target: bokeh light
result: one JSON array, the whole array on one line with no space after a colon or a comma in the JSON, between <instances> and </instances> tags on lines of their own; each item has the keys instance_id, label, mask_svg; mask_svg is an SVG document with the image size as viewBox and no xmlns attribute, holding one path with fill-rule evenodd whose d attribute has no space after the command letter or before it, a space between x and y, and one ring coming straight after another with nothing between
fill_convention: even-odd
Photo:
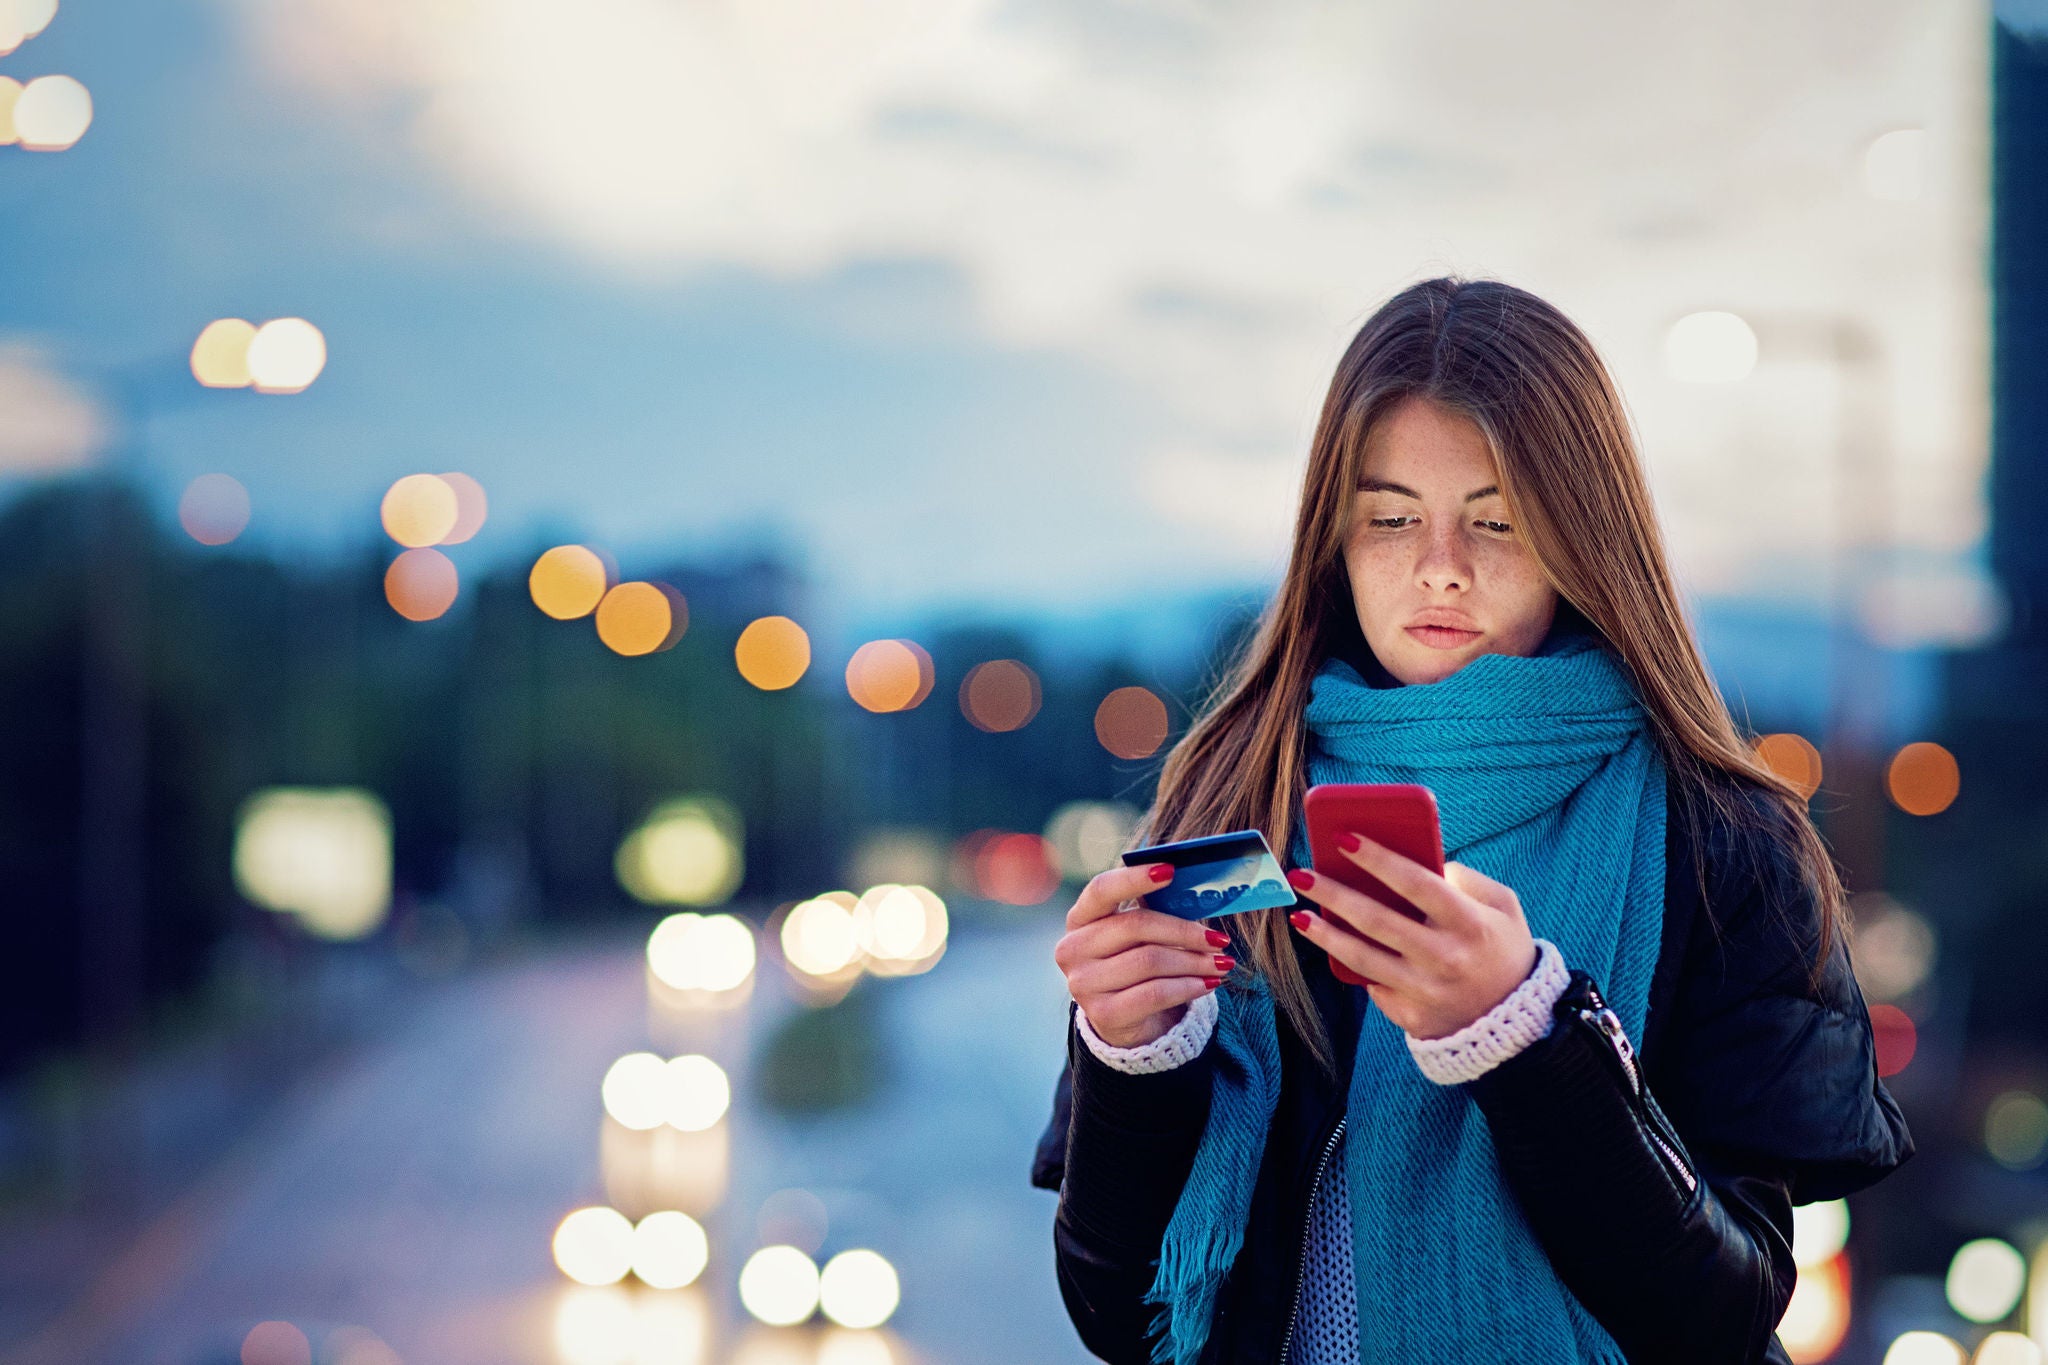
<instances>
[{"instance_id":1,"label":"bokeh light","mask_svg":"<svg viewBox=\"0 0 2048 1365\"><path fill-rule=\"evenodd\" d=\"M246 388L253 382L248 363L249 346L257 331L255 325L243 319L230 317L210 321L194 341L189 360L190 368L196 380L203 386L217 388Z\"/></svg>"},{"instance_id":2,"label":"bokeh light","mask_svg":"<svg viewBox=\"0 0 2048 1365\"><path fill-rule=\"evenodd\" d=\"M304 318L286 317L267 321L258 328L248 346L248 363L253 387L258 393L275 394L298 393L309 387L323 370L327 360L326 342L320 330Z\"/></svg>"},{"instance_id":3,"label":"bokeh light","mask_svg":"<svg viewBox=\"0 0 2048 1365\"><path fill-rule=\"evenodd\" d=\"M943 901L925 886L882 883L872 887L857 900L852 912L856 940L867 961L868 969L880 976L908 975L930 969L944 951L949 933L949 918Z\"/></svg>"},{"instance_id":4,"label":"bokeh light","mask_svg":"<svg viewBox=\"0 0 2048 1365\"><path fill-rule=\"evenodd\" d=\"M488 498L480 482L470 475L457 471L449 471L436 476L454 492L458 509L453 525L439 540L439 544L460 544L471 540L481 529L488 517Z\"/></svg>"},{"instance_id":5,"label":"bokeh light","mask_svg":"<svg viewBox=\"0 0 2048 1365\"><path fill-rule=\"evenodd\" d=\"M373 794L356 789L269 788L252 795L240 809L232 858L236 884L247 900L270 909L296 914L308 931L322 937L342 939L362 937L381 924L388 910L391 890L392 846L389 812Z\"/></svg>"},{"instance_id":6,"label":"bokeh light","mask_svg":"<svg viewBox=\"0 0 2048 1365\"><path fill-rule=\"evenodd\" d=\"M1741 316L1725 311L1701 311L1679 318L1669 329L1664 340L1663 355L1667 372L1674 378L1690 383L1724 383L1742 379L1754 369L1759 352L1755 333Z\"/></svg>"},{"instance_id":7,"label":"bokeh light","mask_svg":"<svg viewBox=\"0 0 2048 1365\"><path fill-rule=\"evenodd\" d=\"M415 548L435 545L443 540L454 527L459 511L459 503L454 489L436 475L414 474L398 478L384 494L380 507L380 519L385 532L400 545Z\"/></svg>"},{"instance_id":8,"label":"bokeh light","mask_svg":"<svg viewBox=\"0 0 2048 1365\"><path fill-rule=\"evenodd\" d=\"M668 1074L664 1060L650 1052L640 1051L620 1057L608 1069L601 1084L601 1098L606 1112L624 1127L637 1131L649 1131L662 1125L668 1117Z\"/></svg>"},{"instance_id":9,"label":"bokeh light","mask_svg":"<svg viewBox=\"0 0 2048 1365\"><path fill-rule=\"evenodd\" d=\"M2048 1104L2030 1090L2010 1090L1996 1096L1985 1111L1984 1144L1992 1158L2007 1169L2024 1172L2039 1167L2048 1153Z\"/></svg>"},{"instance_id":10,"label":"bokeh light","mask_svg":"<svg viewBox=\"0 0 2048 1365\"><path fill-rule=\"evenodd\" d=\"M1902 810L1910 814L1925 816L1940 813L1953 803L1959 793L1959 768L1953 755L1941 745L1929 741L1904 745L1892 758L1886 770L1886 789L1893 802Z\"/></svg>"},{"instance_id":11,"label":"bokeh light","mask_svg":"<svg viewBox=\"0 0 2048 1365\"><path fill-rule=\"evenodd\" d=\"M1056 853L1049 842L1037 834L997 831L977 831L963 839L959 859L972 869L967 881L984 898L1018 906L1040 905L1057 890L1061 879Z\"/></svg>"},{"instance_id":12,"label":"bokeh light","mask_svg":"<svg viewBox=\"0 0 2048 1365\"><path fill-rule=\"evenodd\" d=\"M1891 1004L1874 1004L1868 1011L1874 1039L1877 1071L1880 1077L1895 1075L1909 1066L1917 1047L1917 1029L1912 1019L1903 1009Z\"/></svg>"},{"instance_id":13,"label":"bokeh light","mask_svg":"<svg viewBox=\"0 0 2048 1365\"><path fill-rule=\"evenodd\" d=\"M1814 1263L1800 1262L1792 1296L1775 1331L1791 1359L1799 1365L1823 1361L1832 1356L1845 1338L1850 1320L1851 1293L1847 1257L1838 1251Z\"/></svg>"},{"instance_id":14,"label":"bokeh light","mask_svg":"<svg viewBox=\"0 0 2048 1365\"><path fill-rule=\"evenodd\" d=\"M1840 1198L1796 1206L1793 1210L1794 1229L1793 1244L1795 1263L1802 1268L1819 1265L1833 1258L1845 1248L1850 1226L1850 1217L1846 1202Z\"/></svg>"},{"instance_id":15,"label":"bokeh light","mask_svg":"<svg viewBox=\"0 0 2048 1365\"><path fill-rule=\"evenodd\" d=\"M848 662L845 676L849 695L865 709L878 714L912 709L923 702L930 690L934 673L929 654L913 642L902 639L873 640L859 647Z\"/></svg>"},{"instance_id":16,"label":"bokeh light","mask_svg":"<svg viewBox=\"0 0 2048 1365\"><path fill-rule=\"evenodd\" d=\"M1862 168L1866 191L1874 198L1892 202L1911 202L1923 197L1926 185L1929 137L1924 128L1902 128L1889 131L1874 138L1865 149Z\"/></svg>"},{"instance_id":17,"label":"bokeh light","mask_svg":"<svg viewBox=\"0 0 2048 1365\"><path fill-rule=\"evenodd\" d=\"M596 629L601 640L611 651L624 656L639 656L665 651L680 639L687 626L687 609L680 593L666 585L641 581L620 583L606 592L596 608Z\"/></svg>"},{"instance_id":18,"label":"bokeh light","mask_svg":"<svg viewBox=\"0 0 2048 1365\"><path fill-rule=\"evenodd\" d=\"M245 486L225 473L209 473L197 477L189 483L180 498L177 512L180 525L192 539L203 545L216 546L233 542L247 526L251 513L250 499Z\"/></svg>"},{"instance_id":19,"label":"bokeh light","mask_svg":"<svg viewBox=\"0 0 2048 1365\"><path fill-rule=\"evenodd\" d=\"M0 76L0 145L15 145L19 140L13 116L22 88L21 84L10 77ZM5 34L0 34L0 39L4 39Z\"/></svg>"},{"instance_id":20,"label":"bokeh light","mask_svg":"<svg viewBox=\"0 0 2048 1365\"><path fill-rule=\"evenodd\" d=\"M1924 917L1881 893L1866 893L1855 898L1856 922L1853 939L1855 976L1868 1001L1888 1004L1909 995L1929 977L1936 959L1936 941L1933 929Z\"/></svg>"},{"instance_id":21,"label":"bokeh light","mask_svg":"<svg viewBox=\"0 0 2048 1365\"><path fill-rule=\"evenodd\" d=\"M705 906L725 903L740 885L745 874L741 815L731 803L713 795L678 797L662 803L622 841L615 857L615 871L623 888L642 903Z\"/></svg>"},{"instance_id":22,"label":"bokeh light","mask_svg":"<svg viewBox=\"0 0 2048 1365\"><path fill-rule=\"evenodd\" d=\"M312 1365L313 1355L310 1341L302 1330L290 1322L279 1320L271 1320L256 1323L244 1337L239 1353L242 1365Z\"/></svg>"},{"instance_id":23,"label":"bokeh light","mask_svg":"<svg viewBox=\"0 0 2048 1365\"><path fill-rule=\"evenodd\" d=\"M1809 741L1797 733L1782 732L1763 735L1756 740L1753 747L1756 755L1767 767L1799 788L1804 796L1810 799L1821 783L1823 776L1823 764L1821 752Z\"/></svg>"},{"instance_id":24,"label":"bokeh light","mask_svg":"<svg viewBox=\"0 0 2048 1365\"><path fill-rule=\"evenodd\" d=\"M958 699L962 712L976 728L993 733L1016 731L1026 725L1039 711L1042 699L1041 685L1036 673L1016 659L998 659L975 665L962 681Z\"/></svg>"},{"instance_id":25,"label":"bokeh light","mask_svg":"<svg viewBox=\"0 0 2048 1365\"><path fill-rule=\"evenodd\" d=\"M2043 1365L2044 1356L2042 1348L2029 1337L2016 1332L1997 1331L1987 1334L1979 1344L1971 1360L1973 1365Z\"/></svg>"},{"instance_id":26,"label":"bokeh light","mask_svg":"<svg viewBox=\"0 0 2048 1365\"><path fill-rule=\"evenodd\" d=\"M403 1365L402 1359L387 1343L366 1328L347 1326L334 1330L325 1337L320 1365Z\"/></svg>"},{"instance_id":27,"label":"bokeh light","mask_svg":"<svg viewBox=\"0 0 2048 1365\"><path fill-rule=\"evenodd\" d=\"M43 31L57 12L57 0L0 0L0 56L4 56Z\"/></svg>"},{"instance_id":28,"label":"bokeh light","mask_svg":"<svg viewBox=\"0 0 2048 1365\"><path fill-rule=\"evenodd\" d=\"M434 549L408 549L399 554L386 570L384 587L388 604L400 615L415 622L439 618L452 606L459 593L459 576L455 565L447 556Z\"/></svg>"},{"instance_id":29,"label":"bokeh light","mask_svg":"<svg viewBox=\"0 0 2048 1365\"><path fill-rule=\"evenodd\" d=\"M1934 1331L1914 1330L1903 1333L1893 1340L1883 1356L1882 1365L1963 1365L1966 1355L1961 1345L1946 1335Z\"/></svg>"},{"instance_id":30,"label":"bokeh light","mask_svg":"<svg viewBox=\"0 0 2048 1365\"><path fill-rule=\"evenodd\" d=\"M825 1316L841 1326L852 1328L874 1328L887 1321L899 1304L900 1288L897 1272L887 1259L871 1249L860 1248L843 1251L828 1260L818 1279L819 1304Z\"/></svg>"},{"instance_id":31,"label":"bokeh light","mask_svg":"<svg viewBox=\"0 0 2048 1365\"><path fill-rule=\"evenodd\" d=\"M650 969L661 982L675 990L719 993L738 989L751 977L757 959L753 932L741 921L729 914L704 915L693 912L681 912L665 917L650 935L647 952Z\"/></svg>"},{"instance_id":32,"label":"bokeh light","mask_svg":"<svg viewBox=\"0 0 2048 1365\"><path fill-rule=\"evenodd\" d=\"M633 1228L630 1250L631 1272L645 1284L658 1289L679 1289L696 1281L708 1264L709 1254L708 1238L702 1226L687 1214L673 1210L651 1212Z\"/></svg>"},{"instance_id":33,"label":"bokeh light","mask_svg":"<svg viewBox=\"0 0 2048 1365\"><path fill-rule=\"evenodd\" d=\"M13 114L14 133L20 147L33 151L58 151L68 149L82 137L92 121L93 107L90 94L80 82L66 75L45 75L28 81L14 101Z\"/></svg>"},{"instance_id":34,"label":"bokeh light","mask_svg":"<svg viewBox=\"0 0 2048 1365\"><path fill-rule=\"evenodd\" d=\"M617 1283L632 1267L634 1225L620 1212L607 1206L588 1206L571 1212L560 1222L551 1242L555 1262L564 1275L581 1284L596 1286Z\"/></svg>"},{"instance_id":35,"label":"bokeh light","mask_svg":"<svg viewBox=\"0 0 2048 1365\"><path fill-rule=\"evenodd\" d=\"M699 1054L688 1054L671 1059L665 1066L664 1120L672 1127L684 1132L700 1132L710 1128L725 1116L730 1104L731 1088L727 1074L713 1059Z\"/></svg>"},{"instance_id":36,"label":"bokeh light","mask_svg":"<svg viewBox=\"0 0 2048 1365\"><path fill-rule=\"evenodd\" d=\"M751 621L741 633L735 647L736 664L742 677L757 689L771 691L789 688L802 678L812 661L808 635L797 623L785 616L768 616Z\"/></svg>"},{"instance_id":37,"label":"bokeh light","mask_svg":"<svg viewBox=\"0 0 2048 1365\"><path fill-rule=\"evenodd\" d=\"M818 1307L819 1273L815 1264L803 1250L785 1244L760 1248L746 1261L739 1278L739 1292L743 1305L753 1317L771 1326L787 1326L806 1321Z\"/></svg>"},{"instance_id":38,"label":"bokeh light","mask_svg":"<svg viewBox=\"0 0 2048 1365\"><path fill-rule=\"evenodd\" d=\"M857 965L861 951L854 913L857 898L844 891L829 893L797 903L783 920L778 938L785 961L798 971L813 977L831 978Z\"/></svg>"},{"instance_id":39,"label":"bokeh light","mask_svg":"<svg viewBox=\"0 0 2048 1365\"><path fill-rule=\"evenodd\" d=\"M529 575L529 593L536 606L546 615L559 620L575 619L591 614L603 599L611 579L607 564L596 552L583 545L564 545L550 548L538 557Z\"/></svg>"},{"instance_id":40,"label":"bokeh light","mask_svg":"<svg viewBox=\"0 0 2048 1365\"><path fill-rule=\"evenodd\" d=\"M1057 808L1045 827L1045 837L1053 848L1063 875L1070 880L1083 881L1117 864L1141 813L1129 803L1081 800L1070 802Z\"/></svg>"},{"instance_id":41,"label":"bokeh light","mask_svg":"<svg viewBox=\"0 0 2048 1365\"><path fill-rule=\"evenodd\" d=\"M898 1358L891 1346L889 1334L871 1329L835 1328L827 1331L819 1343L814 1365L898 1365Z\"/></svg>"},{"instance_id":42,"label":"bokeh light","mask_svg":"<svg viewBox=\"0 0 2048 1365\"><path fill-rule=\"evenodd\" d=\"M2008 1317L2017 1306L2027 1281L2026 1260L2014 1246L2000 1238L1988 1237L1966 1243L1953 1255L1944 1284L1949 1304L1959 1315L1976 1323L1995 1323Z\"/></svg>"},{"instance_id":43,"label":"bokeh light","mask_svg":"<svg viewBox=\"0 0 2048 1365\"><path fill-rule=\"evenodd\" d=\"M1094 719L1095 734L1103 747L1118 758L1136 760L1151 757L1165 741L1169 727L1167 708L1161 699L1143 687L1131 686L1112 690L1098 706Z\"/></svg>"},{"instance_id":44,"label":"bokeh light","mask_svg":"<svg viewBox=\"0 0 2048 1365\"><path fill-rule=\"evenodd\" d=\"M911 827L873 829L861 838L850 861L848 879L855 884L872 885L884 882L931 884L943 880L947 862L947 843L933 831Z\"/></svg>"}]
</instances>

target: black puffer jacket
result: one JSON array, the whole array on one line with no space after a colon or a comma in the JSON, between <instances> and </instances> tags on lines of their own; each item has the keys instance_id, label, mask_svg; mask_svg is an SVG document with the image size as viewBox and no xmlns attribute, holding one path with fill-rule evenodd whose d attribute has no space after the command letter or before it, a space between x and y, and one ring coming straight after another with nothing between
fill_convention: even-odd
<instances>
[{"instance_id":1,"label":"black puffer jacket","mask_svg":"<svg viewBox=\"0 0 2048 1365\"><path fill-rule=\"evenodd\" d=\"M1874 1183L1913 1155L1914 1144L1896 1105L1876 1076L1871 1028L1845 945L1837 939L1818 990L1808 984L1820 924L1816 904L1779 843L1694 814L1673 782L1668 822L1665 930L1640 1047L1632 1049L1588 974L1575 969L1548 1036L1463 1087L1485 1114L1506 1179L1561 1279L1634 1362L1790 1363L1774 1333L1793 1289L1792 1205L1841 1196ZM1207 1116L1211 1051L1172 1071L1133 1077L1101 1064L1069 1025L1067 1062L1032 1168L1032 1183L1061 1193L1054 1228L1059 1286L1084 1345L1107 1362L1149 1362L1154 1307L1141 1301ZM1243 1247L1220 1296L1204 1362L1284 1361L1299 1292L1310 1199L1343 1112L1343 1090L1316 1066L1281 1014L1282 1094L1258 1178ZM1296 940L1300 958L1348 1077L1366 992L1334 980L1323 952ZM1703 905L1691 832L1700 820L1707 877ZM1478 1342L1469 1359L1496 1361L1498 1348ZM1748 798L1771 819L1776 808L1755 792Z\"/></svg>"}]
</instances>

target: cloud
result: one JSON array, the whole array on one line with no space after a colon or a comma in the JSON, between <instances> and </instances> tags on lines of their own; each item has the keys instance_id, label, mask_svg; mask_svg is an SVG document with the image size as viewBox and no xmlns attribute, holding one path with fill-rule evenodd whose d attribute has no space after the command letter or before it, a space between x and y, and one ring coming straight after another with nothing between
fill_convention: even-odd
<instances>
[{"instance_id":1,"label":"cloud","mask_svg":"<svg viewBox=\"0 0 2048 1365\"><path fill-rule=\"evenodd\" d=\"M1300 450L1348 335L1380 299L1413 280L1448 271L1505 277L1552 298L1595 336L1631 403L1681 564L1732 590L1826 531L1824 507L1745 519L1740 503L1675 494L1704 479L1725 490L1829 469L1834 438L1813 420L1839 379L1801 357L1766 360L1781 379L1701 391L1662 373L1658 343L1673 317L1703 307L1856 315L1883 337L1889 376L1883 458L1928 499L1891 529L1905 540L1947 537L1983 522L1982 19L1964 8L1875 0L1852 11L1745 0L1713 12L1620 4L1212 4L1189 0L873 0L833 7L788 0L221 0L239 9L270 72L381 137L396 116L418 154L500 229L558 241L626 275L662 281L731 265L797 283L867 260L934 260L965 282L971 325L993 346L1075 353L1126 379L1172 428L1119 473L1138 492L1178 468L1163 506L1194 531L1234 523L1243 485L1187 450ZM1934 198L1907 205L1875 203L1859 186L1861 148L1903 123L1928 128Z\"/></svg>"}]
</instances>

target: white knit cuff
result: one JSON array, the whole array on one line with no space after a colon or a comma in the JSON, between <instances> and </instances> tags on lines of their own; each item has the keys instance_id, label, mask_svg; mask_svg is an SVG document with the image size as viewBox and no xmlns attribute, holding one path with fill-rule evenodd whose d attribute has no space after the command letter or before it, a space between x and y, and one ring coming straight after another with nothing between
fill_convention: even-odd
<instances>
[{"instance_id":1,"label":"white knit cuff","mask_svg":"<svg viewBox=\"0 0 2048 1365\"><path fill-rule=\"evenodd\" d=\"M1120 1048L1104 1042L1093 1030L1084 1011L1077 1007L1073 1012L1076 1026L1085 1044L1095 1057L1111 1068L1132 1075L1152 1074L1177 1068L1199 1055L1210 1039L1218 1015L1218 1005L1214 991L1209 991L1191 1001L1182 1019L1175 1027L1152 1042L1129 1048Z\"/></svg>"},{"instance_id":2,"label":"white knit cuff","mask_svg":"<svg viewBox=\"0 0 2048 1365\"><path fill-rule=\"evenodd\" d=\"M1569 986L1570 975L1556 946L1548 940L1537 938L1538 958L1527 979L1489 1012L1457 1032L1441 1038L1425 1040L1406 1035L1408 1049L1426 1078L1440 1085L1458 1084L1477 1078L1549 1033L1553 1023L1553 1005Z\"/></svg>"}]
</instances>

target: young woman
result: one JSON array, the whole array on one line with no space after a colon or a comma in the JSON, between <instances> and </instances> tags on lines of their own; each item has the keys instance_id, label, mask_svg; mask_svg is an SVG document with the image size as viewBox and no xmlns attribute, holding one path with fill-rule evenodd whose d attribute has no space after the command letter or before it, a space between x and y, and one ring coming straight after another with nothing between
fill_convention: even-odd
<instances>
[{"instance_id":1,"label":"young woman","mask_svg":"<svg viewBox=\"0 0 2048 1365\"><path fill-rule=\"evenodd\" d=\"M1166 760L1139 844L1259 827L1287 857L1301 904L1196 923L1133 906L1162 865L1105 871L1075 901L1055 955L1074 1001L1067 1062L1032 1178L1060 1195L1054 1227L1058 1280L1082 1342L1105 1361L1432 1362L1787 1362L1774 1332L1794 1287L1791 1207L1865 1188L1912 1156L1912 1138L1876 1074L1869 1021L1850 964L1842 885L1798 790L1755 758L1709 678L1668 572L1661 533L1621 401L1588 339L1552 305L1500 282L1434 279L1403 290L1365 322L1338 366L1312 443L1285 581L1231 674ZM1347 854L1424 913L1418 921L1308 870L1300 799L1315 782L1427 784L1439 801L1447 863L1441 876L1362 837ZM1343 985L1332 958L1372 984Z\"/></svg>"}]
</instances>

